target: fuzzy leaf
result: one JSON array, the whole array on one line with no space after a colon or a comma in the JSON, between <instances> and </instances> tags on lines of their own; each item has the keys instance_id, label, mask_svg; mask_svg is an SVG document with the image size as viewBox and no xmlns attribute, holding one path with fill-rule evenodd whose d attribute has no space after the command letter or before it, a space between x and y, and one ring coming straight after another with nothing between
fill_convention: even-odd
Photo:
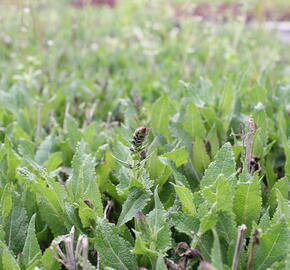
<instances>
[{"instance_id":1,"label":"fuzzy leaf","mask_svg":"<svg viewBox=\"0 0 290 270\"><path fill-rule=\"evenodd\" d=\"M196 214L196 208L193 201L193 195L191 191L187 188L183 186L180 186L174 185L175 190L182 204L183 210L184 212L189 214L194 215Z\"/></svg>"},{"instance_id":2,"label":"fuzzy leaf","mask_svg":"<svg viewBox=\"0 0 290 270\"><path fill-rule=\"evenodd\" d=\"M176 213L172 214L171 218L174 226L176 230L182 233L184 233L191 237L192 237L194 232L198 232L199 227L200 223L199 219L185 213L179 212L180 213Z\"/></svg>"},{"instance_id":3,"label":"fuzzy leaf","mask_svg":"<svg viewBox=\"0 0 290 270\"><path fill-rule=\"evenodd\" d=\"M55 152L51 154L50 154L48 158L44 163L43 166L50 172L51 172L58 168L58 167L62 162L62 153L60 152Z\"/></svg>"},{"instance_id":4,"label":"fuzzy leaf","mask_svg":"<svg viewBox=\"0 0 290 270\"><path fill-rule=\"evenodd\" d=\"M205 172L204 176L201 181L201 188L213 184L216 180L218 176L218 175L222 174L226 177L228 177L235 173L235 166L234 154L231 148L231 143L227 143L222 146L222 147L217 153L213 161Z\"/></svg>"},{"instance_id":5,"label":"fuzzy leaf","mask_svg":"<svg viewBox=\"0 0 290 270\"><path fill-rule=\"evenodd\" d=\"M97 250L100 254L101 262L105 267L110 267L114 269L123 270L137 270L137 264L136 257L131 252L132 247L129 243L119 236L114 225L98 217L97 222L95 238L95 243Z\"/></svg>"},{"instance_id":6,"label":"fuzzy leaf","mask_svg":"<svg viewBox=\"0 0 290 270\"><path fill-rule=\"evenodd\" d=\"M61 269L61 265L60 264L55 258L50 248L47 248L44 252L42 256L41 261L43 266L43 270L57 270Z\"/></svg>"},{"instance_id":7,"label":"fuzzy leaf","mask_svg":"<svg viewBox=\"0 0 290 270\"><path fill-rule=\"evenodd\" d=\"M285 218L282 218L279 223L273 225L270 229L260 235L260 245L256 246L255 253L253 264L253 269L258 270L262 270L266 269L271 266L271 264L277 261L284 259L289 252L290 231Z\"/></svg>"},{"instance_id":8,"label":"fuzzy leaf","mask_svg":"<svg viewBox=\"0 0 290 270\"><path fill-rule=\"evenodd\" d=\"M122 211L118 220L118 226L120 226L124 224L136 216L137 212L143 209L147 204L147 203L150 199L151 194L150 190L143 190L142 188L138 187L132 187L129 192L129 194L124 204L123 203Z\"/></svg>"},{"instance_id":9,"label":"fuzzy leaf","mask_svg":"<svg viewBox=\"0 0 290 270\"><path fill-rule=\"evenodd\" d=\"M154 197L155 207L148 215L149 227L150 225L153 241L150 245L154 247L153 250L155 250L159 253L164 254L171 246L171 234L168 223L166 222L165 217L165 211L159 198L157 188L156 188L154 192Z\"/></svg>"},{"instance_id":10,"label":"fuzzy leaf","mask_svg":"<svg viewBox=\"0 0 290 270\"><path fill-rule=\"evenodd\" d=\"M275 222L279 222L282 216L286 216L285 217L289 225L290 223L290 208L289 201L283 197L282 193L277 189L276 192L276 196L278 204L276 211L274 215L273 220Z\"/></svg>"},{"instance_id":11,"label":"fuzzy leaf","mask_svg":"<svg viewBox=\"0 0 290 270\"><path fill-rule=\"evenodd\" d=\"M51 135L50 135L45 138L45 139L41 144L35 155L35 160L38 164L42 164L49 159L50 152L52 149L54 142L54 137Z\"/></svg>"},{"instance_id":12,"label":"fuzzy leaf","mask_svg":"<svg viewBox=\"0 0 290 270\"><path fill-rule=\"evenodd\" d=\"M1 257L2 261L3 269L8 270L19 270L21 269L14 256L12 253L5 244L1 241L0 242L0 251L2 248L2 255Z\"/></svg>"},{"instance_id":13,"label":"fuzzy leaf","mask_svg":"<svg viewBox=\"0 0 290 270\"><path fill-rule=\"evenodd\" d=\"M252 222L255 221L256 223L260 215L262 201L261 194L261 189L258 180L254 180L254 182L241 182L238 184L234 200L234 205L233 210L236 216L236 220L238 225L245 224L247 227L246 235L249 236L251 231Z\"/></svg>"},{"instance_id":14,"label":"fuzzy leaf","mask_svg":"<svg viewBox=\"0 0 290 270\"><path fill-rule=\"evenodd\" d=\"M8 184L7 184L4 189L2 193L1 204L1 215L2 225L6 224L5 223L5 220L6 218L9 214L12 208L12 203L13 205L12 198L12 197L10 189L10 185Z\"/></svg>"},{"instance_id":15,"label":"fuzzy leaf","mask_svg":"<svg viewBox=\"0 0 290 270\"><path fill-rule=\"evenodd\" d=\"M175 164L177 168L178 167L186 163L187 163L188 158L189 154L188 153L185 149L186 148L178 148L170 152L164 154L163 156L168 158L172 160Z\"/></svg>"},{"instance_id":16,"label":"fuzzy leaf","mask_svg":"<svg viewBox=\"0 0 290 270\"><path fill-rule=\"evenodd\" d=\"M206 131L198 108L193 102L189 102L187 109L187 113L186 113L183 126L184 126L184 128L192 138L195 138L197 136L200 138L204 138L206 134Z\"/></svg>"},{"instance_id":17,"label":"fuzzy leaf","mask_svg":"<svg viewBox=\"0 0 290 270\"><path fill-rule=\"evenodd\" d=\"M210 161L209 157L206 151L204 141L198 136L197 135L194 139L193 154L193 163L196 170L200 173L201 173L207 168Z\"/></svg>"},{"instance_id":18,"label":"fuzzy leaf","mask_svg":"<svg viewBox=\"0 0 290 270\"><path fill-rule=\"evenodd\" d=\"M101 216L103 209L101 200L101 196L98 188L96 180L95 165L95 160L92 156L85 153L85 148L86 144L84 142L80 142L77 146L75 154L72 161L72 167L73 171L67 182L66 186L73 202L79 202L79 200L90 200L95 208L99 216Z\"/></svg>"},{"instance_id":19,"label":"fuzzy leaf","mask_svg":"<svg viewBox=\"0 0 290 270\"><path fill-rule=\"evenodd\" d=\"M8 248L12 250L17 254L22 251L22 250L25 240L28 223L27 218L26 211L23 207L19 206L14 206L9 216L7 217L5 226L4 226L6 241Z\"/></svg>"},{"instance_id":20,"label":"fuzzy leaf","mask_svg":"<svg viewBox=\"0 0 290 270\"><path fill-rule=\"evenodd\" d=\"M36 215L34 214L31 219L28 227L26 240L25 243L23 250L23 260L27 268L41 258L41 251L36 237L35 230L35 217Z\"/></svg>"},{"instance_id":21,"label":"fuzzy leaf","mask_svg":"<svg viewBox=\"0 0 290 270\"><path fill-rule=\"evenodd\" d=\"M212 265L218 269L219 270L223 270L223 264L221 250L219 238L216 230L214 229L212 230L214 238L212 250L211 251Z\"/></svg>"},{"instance_id":22,"label":"fuzzy leaf","mask_svg":"<svg viewBox=\"0 0 290 270\"><path fill-rule=\"evenodd\" d=\"M169 134L168 125L169 127L169 120L170 110L169 101L167 96L164 96L160 98L154 103L152 110L152 117L151 121L153 129L167 138L168 138Z\"/></svg>"}]
</instances>

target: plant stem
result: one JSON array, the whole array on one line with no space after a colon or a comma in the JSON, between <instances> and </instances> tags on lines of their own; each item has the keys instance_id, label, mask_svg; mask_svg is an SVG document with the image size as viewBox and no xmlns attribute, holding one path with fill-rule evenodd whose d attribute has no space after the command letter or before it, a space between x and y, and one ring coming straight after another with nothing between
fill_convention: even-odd
<instances>
[{"instance_id":1,"label":"plant stem","mask_svg":"<svg viewBox=\"0 0 290 270\"><path fill-rule=\"evenodd\" d=\"M235 252L232 265L232 270L237 270L239 262L242 246L243 241L245 233L245 232L247 228L245 224L242 224L238 229L238 235L235 250Z\"/></svg>"},{"instance_id":2,"label":"plant stem","mask_svg":"<svg viewBox=\"0 0 290 270\"><path fill-rule=\"evenodd\" d=\"M250 165L252 157L252 153L253 137L255 133L256 129L256 126L253 119L251 117L248 122L248 124L247 139L246 144L247 142L246 149L246 160L247 168L249 173L252 174L251 169L251 165Z\"/></svg>"},{"instance_id":3,"label":"plant stem","mask_svg":"<svg viewBox=\"0 0 290 270\"><path fill-rule=\"evenodd\" d=\"M261 230L260 229L256 229L253 234L252 237L251 245L249 253L249 255L247 263L247 268L245 269L250 270L252 269L252 265L253 261L254 251L255 245L259 245L260 242L258 236L261 232Z\"/></svg>"}]
</instances>

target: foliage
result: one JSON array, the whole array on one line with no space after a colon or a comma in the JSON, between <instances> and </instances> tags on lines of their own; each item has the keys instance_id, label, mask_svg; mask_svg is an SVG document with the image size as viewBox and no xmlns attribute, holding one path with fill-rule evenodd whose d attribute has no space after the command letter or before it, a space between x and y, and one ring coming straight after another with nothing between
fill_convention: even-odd
<instances>
[{"instance_id":1,"label":"foliage","mask_svg":"<svg viewBox=\"0 0 290 270\"><path fill-rule=\"evenodd\" d=\"M77 9L65 1L31 4L30 8L1 6L0 78L0 269L61 269L61 256L57 257L52 248L54 244L71 259L75 253L69 253L65 242L71 239L70 247L76 251L77 265L87 269L124 269L135 270L139 267L150 269L231 269L235 256L236 246L240 239L239 269L245 269L247 264L252 266L252 270L273 269L289 269L290 213L288 196L290 171L290 73L288 48L273 38L259 25L249 25L241 18L217 19L216 23L200 20L182 13L178 8L178 1L152 1L124 0L114 8L100 7ZM238 227L244 223L247 228L243 239L238 238ZM78 250L76 238L69 237L73 227L83 248ZM262 230L254 241L252 235L258 228Z\"/></svg>"}]
</instances>

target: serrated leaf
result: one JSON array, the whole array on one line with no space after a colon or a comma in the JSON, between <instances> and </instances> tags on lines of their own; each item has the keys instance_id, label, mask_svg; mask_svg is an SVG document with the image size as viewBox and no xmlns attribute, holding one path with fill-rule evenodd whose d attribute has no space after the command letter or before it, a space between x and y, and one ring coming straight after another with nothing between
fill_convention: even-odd
<instances>
[{"instance_id":1,"label":"serrated leaf","mask_svg":"<svg viewBox=\"0 0 290 270\"><path fill-rule=\"evenodd\" d=\"M152 112L151 125L153 129L167 138L169 137L169 131L168 126L169 128L169 122L170 108L169 101L167 96L164 96L160 98L153 104Z\"/></svg>"},{"instance_id":2,"label":"serrated leaf","mask_svg":"<svg viewBox=\"0 0 290 270\"><path fill-rule=\"evenodd\" d=\"M185 149L186 148L177 148L170 152L163 154L163 156L168 158L172 160L175 164L177 168L178 167L186 163L187 163L188 158L189 154L188 153Z\"/></svg>"},{"instance_id":3,"label":"serrated leaf","mask_svg":"<svg viewBox=\"0 0 290 270\"><path fill-rule=\"evenodd\" d=\"M139 187L132 187L129 192L129 194L124 204L123 203L122 211L118 220L118 226L120 226L124 224L136 216L137 212L142 210L147 204L147 203L150 199L151 194L150 190L145 190Z\"/></svg>"},{"instance_id":4,"label":"serrated leaf","mask_svg":"<svg viewBox=\"0 0 290 270\"><path fill-rule=\"evenodd\" d=\"M222 238L226 241L228 245L232 242L235 241L236 235L236 227L237 227L233 217L233 215L223 211L220 211L218 214L217 220L216 229L220 238Z\"/></svg>"},{"instance_id":5,"label":"serrated leaf","mask_svg":"<svg viewBox=\"0 0 290 270\"><path fill-rule=\"evenodd\" d=\"M41 251L36 237L35 230L35 219L36 215L34 214L31 219L29 224L27 232L27 236L25 242L23 250L23 260L25 264L26 268L27 268L41 258Z\"/></svg>"},{"instance_id":6,"label":"serrated leaf","mask_svg":"<svg viewBox=\"0 0 290 270\"><path fill-rule=\"evenodd\" d=\"M78 123L77 122L71 115L67 114L64 121L64 130L67 136L70 140L72 147L75 147L82 137L82 133L80 131L78 127Z\"/></svg>"},{"instance_id":7,"label":"serrated leaf","mask_svg":"<svg viewBox=\"0 0 290 270\"><path fill-rule=\"evenodd\" d=\"M217 200L216 199L217 205L217 210L221 210L226 211L229 213L232 213L233 203L233 189L232 184L229 179L223 176L220 176L217 180L216 194Z\"/></svg>"},{"instance_id":8,"label":"serrated leaf","mask_svg":"<svg viewBox=\"0 0 290 270\"><path fill-rule=\"evenodd\" d=\"M187 110L183 124L184 128L192 138L194 138L198 136L200 138L204 138L206 134L206 131L199 111L197 106L192 102L189 102L187 109Z\"/></svg>"},{"instance_id":9,"label":"serrated leaf","mask_svg":"<svg viewBox=\"0 0 290 270\"><path fill-rule=\"evenodd\" d=\"M219 238L217 233L215 229L212 229L213 234L214 238L213 245L211 252L211 262L213 266L219 270L223 270L223 264L221 250Z\"/></svg>"},{"instance_id":10,"label":"serrated leaf","mask_svg":"<svg viewBox=\"0 0 290 270\"><path fill-rule=\"evenodd\" d=\"M154 192L154 197L155 207L148 215L148 219L149 225L151 229L152 237L153 242L151 242L151 246L153 250L155 250L159 253L164 254L171 246L171 233L168 224L165 219L165 211L161 202L158 195L158 189L156 188Z\"/></svg>"},{"instance_id":11,"label":"serrated leaf","mask_svg":"<svg viewBox=\"0 0 290 270\"><path fill-rule=\"evenodd\" d=\"M119 236L114 225L100 218L97 218L97 223L95 237L95 243L97 250L100 254L101 262L104 267L110 267L114 269L123 270L137 270L137 264L136 257L131 252L132 247L129 243Z\"/></svg>"},{"instance_id":12,"label":"serrated leaf","mask_svg":"<svg viewBox=\"0 0 290 270\"><path fill-rule=\"evenodd\" d=\"M192 216L185 213L180 212L178 213L172 214L171 218L172 220L173 225L176 230L182 233L184 233L191 237L193 236L193 233L197 233L199 228L200 222L198 218Z\"/></svg>"},{"instance_id":13,"label":"serrated leaf","mask_svg":"<svg viewBox=\"0 0 290 270\"><path fill-rule=\"evenodd\" d=\"M59 270L61 269L61 265L60 264L55 258L50 248L47 248L44 252L41 259L42 264L43 268L43 270Z\"/></svg>"},{"instance_id":14,"label":"serrated leaf","mask_svg":"<svg viewBox=\"0 0 290 270\"><path fill-rule=\"evenodd\" d=\"M10 184L7 184L4 189L2 193L1 204L1 217L2 225L6 224L5 223L5 220L6 218L9 214L12 208L13 203L12 201L12 197L10 188Z\"/></svg>"},{"instance_id":15,"label":"serrated leaf","mask_svg":"<svg viewBox=\"0 0 290 270\"><path fill-rule=\"evenodd\" d=\"M276 189L276 196L278 205L276 209L276 211L273 218L273 222L279 222L279 221L283 215L288 223L289 225L290 223L290 208L289 201L283 197L283 196L279 189Z\"/></svg>"},{"instance_id":16,"label":"serrated leaf","mask_svg":"<svg viewBox=\"0 0 290 270\"><path fill-rule=\"evenodd\" d=\"M201 173L207 168L210 161L209 157L206 151L204 141L197 136L194 138L193 153L193 163L196 170L200 173Z\"/></svg>"},{"instance_id":17,"label":"serrated leaf","mask_svg":"<svg viewBox=\"0 0 290 270\"><path fill-rule=\"evenodd\" d=\"M166 270L168 269L164 262L164 256L160 255L159 255L156 262L156 266L155 269L158 270Z\"/></svg>"},{"instance_id":18,"label":"serrated leaf","mask_svg":"<svg viewBox=\"0 0 290 270\"><path fill-rule=\"evenodd\" d=\"M242 182L238 183L236 192L234 202L233 210L236 216L236 220L238 225L245 224L247 227L246 235L249 236L251 231L252 222L255 221L256 223L260 215L261 207L262 203L261 192L261 188L258 180L254 180L254 182Z\"/></svg>"},{"instance_id":19,"label":"serrated leaf","mask_svg":"<svg viewBox=\"0 0 290 270\"><path fill-rule=\"evenodd\" d=\"M171 170L174 176L175 180L177 184L181 184L189 188L191 188L190 187L186 178L178 169L175 165L175 164L171 159L161 156L160 155L159 159L162 163L168 166Z\"/></svg>"},{"instance_id":20,"label":"serrated leaf","mask_svg":"<svg viewBox=\"0 0 290 270\"><path fill-rule=\"evenodd\" d=\"M90 200L93 204L99 216L103 215L102 214L102 208L101 196L97 185L95 169L95 160L92 156L85 153L85 148L86 144L84 142L80 142L77 146L75 154L72 161L72 173L66 183L66 186L70 195L72 202L79 202L79 200Z\"/></svg>"},{"instance_id":21,"label":"serrated leaf","mask_svg":"<svg viewBox=\"0 0 290 270\"><path fill-rule=\"evenodd\" d=\"M217 221L217 215L216 208L216 204L215 204L208 210L206 205L204 203L199 209L199 213L198 213L200 220L200 225L199 232L197 232L201 235L203 234L214 227Z\"/></svg>"},{"instance_id":22,"label":"serrated leaf","mask_svg":"<svg viewBox=\"0 0 290 270\"><path fill-rule=\"evenodd\" d=\"M45 139L40 145L37 151L36 152L35 156L35 160L38 164L42 165L44 162L48 160L50 153L54 144L54 137L51 135L50 135L45 138Z\"/></svg>"},{"instance_id":23,"label":"serrated leaf","mask_svg":"<svg viewBox=\"0 0 290 270\"><path fill-rule=\"evenodd\" d=\"M63 202L62 198L65 196L64 189L55 189L48 187L43 183L36 183L31 185L32 187L32 191L36 193L37 197L37 202L39 211L42 218L48 225L52 231L55 236L63 234L66 232L65 221L66 223L65 214L63 208ZM59 183L55 183L55 185L60 185ZM58 190L58 192L55 191Z\"/></svg>"},{"instance_id":24,"label":"serrated leaf","mask_svg":"<svg viewBox=\"0 0 290 270\"><path fill-rule=\"evenodd\" d=\"M1 241L0 242L0 249L2 249L2 254L1 258L2 260L3 269L8 270L19 270L21 269L14 256L5 244Z\"/></svg>"},{"instance_id":25,"label":"serrated leaf","mask_svg":"<svg viewBox=\"0 0 290 270\"><path fill-rule=\"evenodd\" d=\"M22 250L25 240L27 230L28 222L27 218L26 211L23 207L19 206L14 206L10 214L7 218L5 225L4 224L5 236L6 242L9 249L13 250L14 253L17 254L22 251Z\"/></svg>"},{"instance_id":26,"label":"serrated leaf","mask_svg":"<svg viewBox=\"0 0 290 270\"><path fill-rule=\"evenodd\" d=\"M269 213L267 210L262 216L260 219L259 224L259 228L263 231L261 232L265 232L269 227L270 229L271 222L270 215L269 217Z\"/></svg>"},{"instance_id":27,"label":"serrated leaf","mask_svg":"<svg viewBox=\"0 0 290 270\"><path fill-rule=\"evenodd\" d=\"M218 139L216 125L214 124L211 128L207 136L208 139L210 143L211 156L214 157L218 151L219 147L219 141Z\"/></svg>"},{"instance_id":28,"label":"serrated leaf","mask_svg":"<svg viewBox=\"0 0 290 270\"><path fill-rule=\"evenodd\" d=\"M279 179L274 185L271 191L269 199L269 202L272 212L277 205L276 197L276 190L279 190L282 196L287 199L288 197L289 183L289 179L288 181L287 177L282 177L284 178Z\"/></svg>"},{"instance_id":29,"label":"serrated leaf","mask_svg":"<svg viewBox=\"0 0 290 270\"><path fill-rule=\"evenodd\" d=\"M50 172L51 172L58 168L59 166L62 162L62 153L60 152L57 152L50 154L48 158L43 164L44 167Z\"/></svg>"},{"instance_id":30,"label":"serrated leaf","mask_svg":"<svg viewBox=\"0 0 290 270\"><path fill-rule=\"evenodd\" d=\"M219 175L222 174L226 177L228 177L234 174L236 165L235 163L233 151L232 151L230 143L225 143L222 147L217 153L213 161L205 172L204 176L201 181L200 186L201 184L201 188L205 187L214 183Z\"/></svg>"},{"instance_id":31,"label":"serrated leaf","mask_svg":"<svg viewBox=\"0 0 290 270\"><path fill-rule=\"evenodd\" d=\"M84 227L84 228L92 226L91 225L93 220L94 221L95 219L95 215L94 210L87 205L87 204L82 201L81 200L78 210L79 216Z\"/></svg>"},{"instance_id":32,"label":"serrated leaf","mask_svg":"<svg viewBox=\"0 0 290 270\"><path fill-rule=\"evenodd\" d=\"M190 214L194 216L196 213L196 208L194 204L192 192L187 188L183 186L174 185L175 190L178 195L180 202L181 200L183 211L186 213Z\"/></svg>"},{"instance_id":33,"label":"serrated leaf","mask_svg":"<svg viewBox=\"0 0 290 270\"><path fill-rule=\"evenodd\" d=\"M229 213L232 213L233 203L233 191L232 182L227 178L222 175L219 175L217 179L215 184L207 187L203 188L202 193L202 195L207 202L211 205L216 204L216 206L217 210L221 210L226 211Z\"/></svg>"},{"instance_id":34,"label":"serrated leaf","mask_svg":"<svg viewBox=\"0 0 290 270\"><path fill-rule=\"evenodd\" d=\"M268 230L260 235L260 244L255 249L255 254L253 264L253 269L258 270L262 270L266 269L271 266L273 262L279 261L285 258L289 251L290 232L286 219L282 218L279 223L275 224Z\"/></svg>"}]
</instances>

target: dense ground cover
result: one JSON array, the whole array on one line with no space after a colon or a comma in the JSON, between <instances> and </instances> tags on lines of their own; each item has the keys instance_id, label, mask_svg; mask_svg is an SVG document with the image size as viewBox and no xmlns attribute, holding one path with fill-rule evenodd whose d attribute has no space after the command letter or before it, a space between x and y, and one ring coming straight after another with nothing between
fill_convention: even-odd
<instances>
[{"instance_id":1,"label":"dense ground cover","mask_svg":"<svg viewBox=\"0 0 290 270\"><path fill-rule=\"evenodd\" d=\"M77 9L67 3L45 3L27 8L1 7L0 79L0 269L61 269L61 262L69 269L158 269L290 269L289 247L290 235L289 227L290 217L288 198L290 167L290 86L289 49L263 30L262 25L247 25L242 17L212 22L189 16L176 16L175 6L166 1L124 1L113 9L106 7Z\"/></svg>"}]
</instances>

